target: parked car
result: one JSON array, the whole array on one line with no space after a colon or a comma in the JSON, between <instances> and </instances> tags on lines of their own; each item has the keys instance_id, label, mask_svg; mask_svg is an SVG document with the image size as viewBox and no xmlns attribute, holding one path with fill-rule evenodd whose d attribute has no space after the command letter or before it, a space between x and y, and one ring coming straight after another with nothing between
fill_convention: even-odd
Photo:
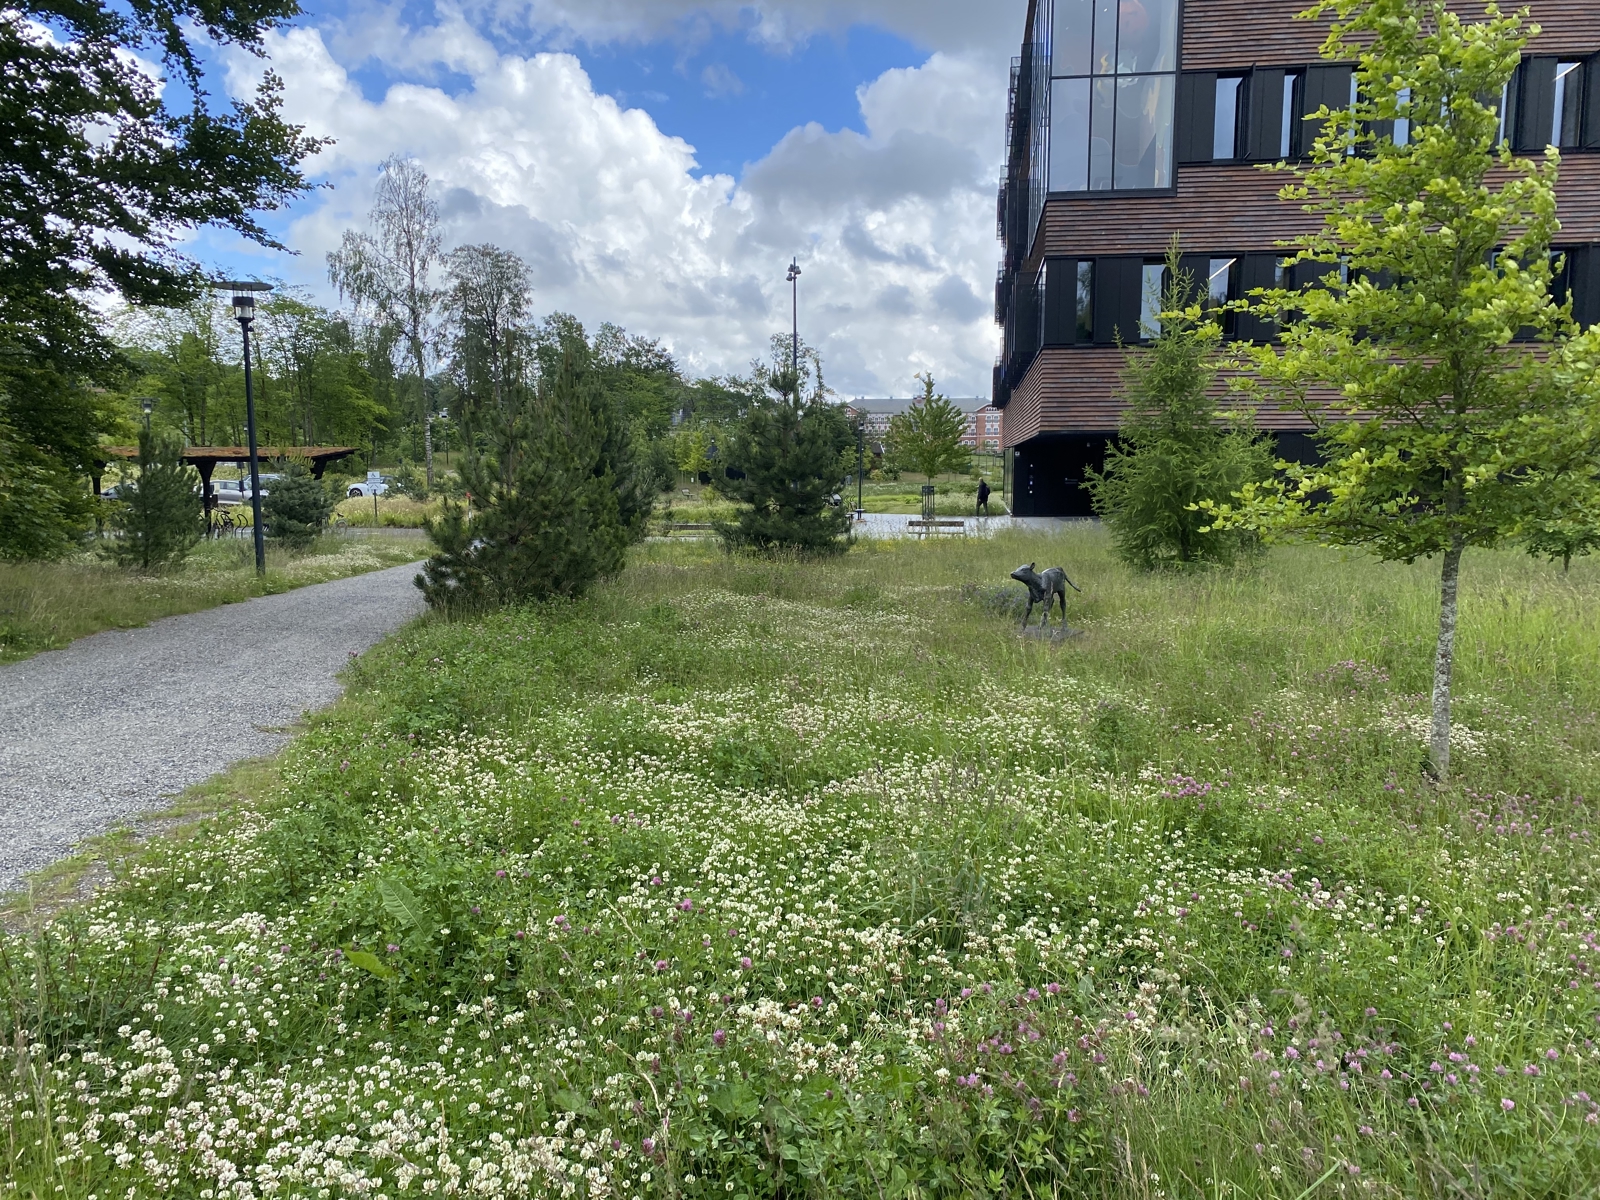
<instances>
[{"instance_id":1,"label":"parked car","mask_svg":"<svg viewBox=\"0 0 1600 1200\"><path fill-rule=\"evenodd\" d=\"M386 495L392 482L392 477L381 474L375 471L369 471L365 481L355 482L349 485L347 492L347 498L354 498Z\"/></svg>"},{"instance_id":2,"label":"parked car","mask_svg":"<svg viewBox=\"0 0 1600 1200\"><path fill-rule=\"evenodd\" d=\"M235 480L213 480L213 494L217 504L230 507L248 502L251 498L250 481L248 477ZM262 485L261 494L265 498L269 493L268 482L282 477L276 473L263 473L259 476Z\"/></svg>"}]
</instances>

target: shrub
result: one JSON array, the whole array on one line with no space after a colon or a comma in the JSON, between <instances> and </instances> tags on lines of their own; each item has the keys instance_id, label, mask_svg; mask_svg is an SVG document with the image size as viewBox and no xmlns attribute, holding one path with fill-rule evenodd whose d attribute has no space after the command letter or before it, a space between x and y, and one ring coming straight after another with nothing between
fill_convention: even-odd
<instances>
[{"instance_id":1,"label":"shrub","mask_svg":"<svg viewBox=\"0 0 1600 1200\"><path fill-rule=\"evenodd\" d=\"M310 545L326 526L336 504L327 489L300 464L290 464L284 470L283 477L273 482L262 498L263 518L266 534L294 548L304 548Z\"/></svg>"},{"instance_id":2,"label":"shrub","mask_svg":"<svg viewBox=\"0 0 1600 1200\"><path fill-rule=\"evenodd\" d=\"M1212 515L1195 507L1206 501L1226 501L1247 484L1264 480L1272 474L1272 459L1264 439L1253 427L1248 413L1233 413L1224 423L1208 390L1218 374L1219 325L1189 301L1194 281L1180 268L1176 242L1169 252L1159 333L1147 347L1128 349L1122 385L1129 405L1117 441L1110 446L1103 472L1089 471L1089 485L1095 509L1107 523L1119 556L1131 565L1149 569L1163 566L1229 562L1258 545L1258 539L1243 530L1214 528Z\"/></svg>"},{"instance_id":3,"label":"shrub","mask_svg":"<svg viewBox=\"0 0 1600 1200\"><path fill-rule=\"evenodd\" d=\"M139 436L138 481L127 488L127 497L114 508L111 524L118 537L108 542L104 552L120 565L151 571L182 561L204 533L203 510L198 473L182 461L183 443L177 435L145 429Z\"/></svg>"},{"instance_id":4,"label":"shrub","mask_svg":"<svg viewBox=\"0 0 1600 1200\"><path fill-rule=\"evenodd\" d=\"M730 442L726 470L712 481L717 491L744 506L736 523L719 523L716 529L730 547L764 550L790 549L810 554L842 552L850 521L849 512L831 501L840 481L838 468L841 450L855 438L842 413L817 397L808 403L800 401L797 381L791 372L774 374L770 386L777 395L753 405Z\"/></svg>"},{"instance_id":5,"label":"shrub","mask_svg":"<svg viewBox=\"0 0 1600 1200\"><path fill-rule=\"evenodd\" d=\"M505 398L502 409L489 415L492 455L472 456L461 470L476 512L450 501L427 529L439 552L429 559L418 582L431 607L454 613L472 613L501 604L583 594L595 581L621 570L627 545L642 535L649 508L649 481L638 468L625 424L577 349L568 348L556 377Z\"/></svg>"}]
</instances>

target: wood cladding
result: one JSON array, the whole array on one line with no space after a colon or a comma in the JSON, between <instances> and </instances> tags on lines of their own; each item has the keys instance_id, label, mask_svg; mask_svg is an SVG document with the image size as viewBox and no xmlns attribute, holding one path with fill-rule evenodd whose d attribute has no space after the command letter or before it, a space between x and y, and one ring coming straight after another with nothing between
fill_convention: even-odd
<instances>
[{"instance_id":1,"label":"wood cladding","mask_svg":"<svg viewBox=\"0 0 1600 1200\"><path fill-rule=\"evenodd\" d=\"M1036 254L1085 256L1135 254L1160 257L1175 230L1181 233L1185 246L1196 251L1232 252L1273 250L1277 241L1318 227L1320 218L1277 196L1290 177L1243 164L1180 165L1176 195L1119 197L1109 194L1052 197L1047 204ZM1564 156L1557 190L1558 212L1562 225L1556 244L1600 243L1600 153L1573 151Z\"/></svg>"},{"instance_id":2,"label":"wood cladding","mask_svg":"<svg viewBox=\"0 0 1600 1200\"><path fill-rule=\"evenodd\" d=\"M1195 71L1306 64L1317 61L1331 21L1326 18L1316 22L1295 19L1308 5L1300 0L1188 0L1183 4L1182 69ZM1540 27L1540 35L1529 44L1526 54L1576 54L1584 57L1600 48L1600 0L1533 0L1528 4L1532 22ZM1469 3L1451 6L1464 16L1481 17L1483 6ZM1514 11L1517 5L1505 5L1505 11Z\"/></svg>"},{"instance_id":3,"label":"wood cladding","mask_svg":"<svg viewBox=\"0 0 1600 1200\"><path fill-rule=\"evenodd\" d=\"M1002 444L1010 448L1044 432L1113 432L1118 428L1125 405L1118 395L1124 362L1123 352L1115 347L1097 348L1061 347L1042 350L1002 411ZM1265 408L1256 414L1259 428L1274 431L1308 431L1311 427L1301 414ZM1211 392L1224 402L1228 395L1227 380L1219 377Z\"/></svg>"}]
</instances>

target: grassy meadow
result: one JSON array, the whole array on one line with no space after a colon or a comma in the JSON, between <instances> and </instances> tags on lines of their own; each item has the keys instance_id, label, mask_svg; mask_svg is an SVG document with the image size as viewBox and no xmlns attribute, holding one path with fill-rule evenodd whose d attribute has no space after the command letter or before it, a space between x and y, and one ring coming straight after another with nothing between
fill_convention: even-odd
<instances>
[{"instance_id":1,"label":"grassy meadow","mask_svg":"<svg viewBox=\"0 0 1600 1200\"><path fill-rule=\"evenodd\" d=\"M88 552L60 562L0 562L0 663L63 647L78 638L108 629L138 627L160 618L200 610L413 561L426 553L425 543L372 536L347 541L325 536L307 551L293 551L269 542L265 577L256 576L253 541L236 537L203 542L176 568L149 574L122 569Z\"/></svg>"},{"instance_id":2,"label":"grassy meadow","mask_svg":"<svg viewBox=\"0 0 1600 1200\"><path fill-rule=\"evenodd\" d=\"M1469 553L1464 576L1454 781L1434 789L1421 772L1435 602L1432 572L1306 548L1276 550L1257 570L1142 578L1114 564L1101 532L934 543L873 542L816 565L732 558L706 543L646 545L623 576L581 603L405 629L352 666L350 692L283 755L270 789L111 864L118 881L84 906L0 939L0 1198L536 1196L585 1197L1573 1197L1600 1187L1600 883L1594 821L1600 786L1600 568L1580 561L1568 576L1515 554ZM1018 637L1004 576L1027 560L1063 564L1081 585L1065 642Z\"/></svg>"}]
</instances>

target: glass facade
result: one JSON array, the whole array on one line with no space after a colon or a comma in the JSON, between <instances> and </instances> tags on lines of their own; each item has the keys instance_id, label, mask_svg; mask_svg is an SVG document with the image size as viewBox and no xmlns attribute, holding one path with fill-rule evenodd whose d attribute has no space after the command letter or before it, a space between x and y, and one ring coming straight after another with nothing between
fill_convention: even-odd
<instances>
[{"instance_id":1,"label":"glass facade","mask_svg":"<svg viewBox=\"0 0 1600 1200\"><path fill-rule=\"evenodd\" d=\"M1038 11L1052 14L1049 31L1034 31L1050 47L1049 190L1056 192L1166 188L1172 185L1173 133L1179 0L1055 0Z\"/></svg>"}]
</instances>

